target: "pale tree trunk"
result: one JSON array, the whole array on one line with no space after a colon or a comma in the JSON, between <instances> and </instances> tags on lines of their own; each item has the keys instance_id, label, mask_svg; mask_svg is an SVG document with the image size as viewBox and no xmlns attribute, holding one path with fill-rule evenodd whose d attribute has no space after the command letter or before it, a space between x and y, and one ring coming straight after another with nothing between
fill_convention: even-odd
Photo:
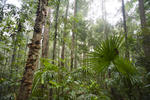
<instances>
[{"instance_id":1,"label":"pale tree trunk","mask_svg":"<svg viewBox=\"0 0 150 100\"><path fill-rule=\"evenodd\" d=\"M124 0L122 0L122 8L123 20L123 24L125 37L125 45L126 49L125 52L125 56L128 60L129 58L129 53L128 40L128 36L127 29L126 20L125 9Z\"/></svg>"},{"instance_id":2,"label":"pale tree trunk","mask_svg":"<svg viewBox=\"0 0 150 100\"><path fill-rule=\"evenodd\" d=\"M51 10L48 6L47 9L47 17L45 22L44 31L42 43L42 58L48 58L49 44L49 37L50 27L51 21L50 23L51 14Z\"/></svg>"},{"instance_id":3,"label":"pale tree trunk","mask_svg":"<svg viewBox=\"0 0 150 100\"><path fill-rule=\"evenodd\" d=\"M149 73L150 71L150 66L149 68L150 62L150 33L148 29L147 30L147 25L146 20L144 6L144 0L139 0L139 10L140 16L141 26L143 38L143 42L142 46L143 44L143 49L145 57L145 60L144 65Z\"/></svg>"},{"instance_id":4,"label":"pale tree trunk","mask_svg":"<svg viewBox=\"0 0 150 100\"><path fill-rule=\"evenodd\" d=\"M74 63L74 55L75 57L74 53L75 55L74 51L75 43L74 44L75 40L76 28L76 22L74 20L73 26L72 39L71 52L71 67L70 65L71 70L72 70L74 66L73 61ZM75 3L74 8L74 18L76 18L77 14L77 0L74 0L74 5Z\"/></svg>"},{"instance_id":5,"label":"pale tree trunk","mask_svg":"<svg viewBox=\"0 0 150 100\"><path fill-rule=\"evenodd\" d=\"M47 17L45 21L44 30L43 38L42 43L42 58L48 58L48 57L49 51L48 53L49 49L49 38L50 28L51 20L50 22L51 16L51 8L49 7L47 7ZM42 91L42 96L44 96L44 85L43 83L41 87ZM42 69L43 68L43 64L41 64Z\"/></svg>"},{"instance_id":6,"label":"pale tree trunk","mask_svg":"<svg viewBox=\"0 0 150 100\"><path fill-rule=\"evenodd\" d=\"M128 33L127 34L126 15L125 15L125 5L124 5L124 0L122 0L123 27L124 27L124 34L125 34L125 56L127 59L131 59L129 58L129 47L128 47ZM129 88L127 95L128 95L129 98L129 100L131 100L132 99L132 95L131 95L132 89L131 88ZM130 86L129 86L130 87Z\"/></svg>"},{"instance_id":7,"label":"pale tree trunk","mask_svg":"<svg viewBox=\"0 0 150 100\"><path fill-rule=\"evenodd\" d=\"M57 3L56 11L55 20L55 28L54 39L53 46L53 50L52 61L53 59L52 64L55 64L54 61L56 57L56 50L57 40L57 36L58 32L57 34L58 28L58 22L59 12L60 4L60 0L58 0ZM50 88L49 93L48 100L53 100L53 90L54 89Z\"/></svg>"},{"instance_id":8,"label":"pale tree trunk","mask_svg":"<svg viewBox=\"0 0 150 100\"><path fill-rule=\"evenodd\" d=\"M61 42L63 42L62 46L61 55L61 59L64 61L61 61L61 66L65 67L64 66L64 62L65 54L65 41L67 33L67 23L68 17L67 19L68 14L69 4L69 0L67 0L66 12L65 13L64 27L63 41Z\"/></svg>"},{"instance_id":9,"label":"pale tree trunk","mask_svg":"<svg viewBox=\"0 0 150 100\"><path fill-rule=\"evenodd\" d=\"M36 69L38 62L39 57L40 45L42 30L42 26L43 26L46 15L46 7L48 3L48 1L46 0L39 0L37 11L37 16L35 21L34 32L32 40L32 44L31 42L28 46L29 46L29 52L26 64L25 69L21 83L21 84L18 96L17 95L17 100L28 100L31 93L32 85L33 78L34 72Z\"/></svg>"}]
</instances>

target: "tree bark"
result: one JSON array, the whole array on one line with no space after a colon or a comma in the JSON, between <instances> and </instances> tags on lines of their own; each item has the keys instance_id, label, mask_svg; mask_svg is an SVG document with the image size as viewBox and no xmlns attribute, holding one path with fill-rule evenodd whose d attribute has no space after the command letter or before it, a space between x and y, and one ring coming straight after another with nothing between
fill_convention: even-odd
<instances>
[{"instance_id":1,"label":"tree bark","mask_svg":"<svg viewBox=\"0 0 150 100\"><path fill-rule=\"evenodd\" d=\"M122 0L122 8L123 20L123 24L125 37L125 45L126 49L125 52L125 56L128 60L129 58L129 53L128 40L128 36L127 29L126 20L125 9L124 0Z\"/></svg>"},{"instance_id":2,"label":"tree bark","mask_svg":"<svg viewBox=\"0 0 150 100\"><path fill-rule=\"evenodd\" d=\"M75 54L74 56L75 52L74 53L75 42L74 44L75 40L76 28L75 30L76 24L75 26L76 22L74 20L73 27L72 37L72 41L71 54L71 67L70 65L71 70L72 70L74 66L73 61L74 63L74 58ZM74 0L74 4L75 2L74 7L74 18L76 18L77 14L77 0Z\"/></svg>"},{"instance_id":3,"label":"tree bark","mask_svg":"<svg viewBox=\"0 0 150 100\"><path fill-rule=\"evenodd\" d=\"M21 84L18 96L17 95L17 100L28 100L31 93L32 85L33 78L34 72L37 66L39 57L40 44L41 39L42 29L46 15L46 7L48 3L48 1L46 0L39 0L37 11L37 16L35 21L34 32L32 40L32 44L31 42L28 46L29 46L29 52L26 64L25 69L21 83Z\"/></svg>"},{"instance_id":4,"label":"tree bark","mask_svg":"<svg viewBox=\"0 0 150 100\"><path fill-rule=\"evenodd\" d=\"M62 40L63 44L62 44L61 57L62 61L61 62L61 66L65 67L64 66L64 65L65 51L65 39L67 34L66 29L67 31L67 23L68 17L67 19L68 14L69 4L69 0L67 0L67 3L65 17L64 24L64 28L63 41Z\"/></svg>"}]
</instances>

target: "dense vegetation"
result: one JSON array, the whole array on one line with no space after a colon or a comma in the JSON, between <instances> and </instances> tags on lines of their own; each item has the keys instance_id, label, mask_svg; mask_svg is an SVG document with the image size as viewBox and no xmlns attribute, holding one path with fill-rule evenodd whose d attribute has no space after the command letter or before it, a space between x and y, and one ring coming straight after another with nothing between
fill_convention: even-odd
<instances>
[{"instance_id":1,"label":"dense vegetation","mask_svg":"<svg viewBox=\"0 0 150 100\"><path fill-rule=\"evenodd\" d=\"M150 0L124 0L117 0L123 5L120 9L123 18L114 25L107 20L107 12L105 3L110 0L100 0L96 2L101 4L102 10L101 8L102 17L95 20L97 21L88 18L91 4L93 3L93 0L20 0L20 7L9 3L7 0L0 0L0 100L150 100Z\"/></svg>"}]
</instances>

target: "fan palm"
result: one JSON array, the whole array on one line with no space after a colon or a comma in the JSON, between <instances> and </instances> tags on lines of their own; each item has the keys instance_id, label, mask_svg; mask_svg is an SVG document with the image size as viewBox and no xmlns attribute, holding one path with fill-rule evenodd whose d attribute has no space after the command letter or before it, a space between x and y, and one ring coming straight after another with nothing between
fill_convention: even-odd
<instances>
[{"instance_id":1,"label":"fan palm","mask_svg":"<svg viewBox=\"0 0 150 100\"><path fill-rule=\"evenodd\" d=\"M120 54L120 50L123 45L124 41L124 37L120 36L111 36L105 40L100 42L94 50L93 52L89 53L89 60L88 58L89 65L97 71L101 72L102 71L109 67L112 63L113 64L117 70L118 71L124 75L129 76L129 75L133 75L136 71L135 67L132 64L128 59L124 59Z\"/></svg>"}]
</instances>

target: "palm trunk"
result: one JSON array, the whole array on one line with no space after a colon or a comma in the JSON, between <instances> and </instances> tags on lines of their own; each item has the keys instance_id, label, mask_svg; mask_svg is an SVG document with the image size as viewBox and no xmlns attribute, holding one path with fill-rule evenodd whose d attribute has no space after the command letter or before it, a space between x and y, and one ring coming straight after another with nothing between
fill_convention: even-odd
<instances>
[{"instance_id":1,"label":"palm trunk","mask_svg":"<svg viewBox=\"0 0 150 100\"><path fill-rule=\"evenodd\" d=\"M67 31L67 19L69 6L69 0L67 0L67 4L65 17L64 24L64 30L63 39L63 43L61 53L61 59L64 61L61 61L61 66L64 66L64 62L65 54L65 39L67 34L66 29Z\"/></svg>"},{"instance_id":2,"label":"palm trunk","mask_svg":"<svg viewBox=\"0 0 150 100\"><path fill-rule=\"evenodd\" d=\"M32 85L33 78L34 72L36 69L38 62L39 57L40 45L42 30L42 26L43 26L46 15L46 7L48 3L48 1L46 0L39 0L37 11L37 16L35 21L34 32L32 40L32 44L31 42L28 46L29 46L29 52L26 64L25 69L21 83L21 84L18 96L17 95L17 100L28 100L31 93Z\"/></svg>"}]
</instances>

